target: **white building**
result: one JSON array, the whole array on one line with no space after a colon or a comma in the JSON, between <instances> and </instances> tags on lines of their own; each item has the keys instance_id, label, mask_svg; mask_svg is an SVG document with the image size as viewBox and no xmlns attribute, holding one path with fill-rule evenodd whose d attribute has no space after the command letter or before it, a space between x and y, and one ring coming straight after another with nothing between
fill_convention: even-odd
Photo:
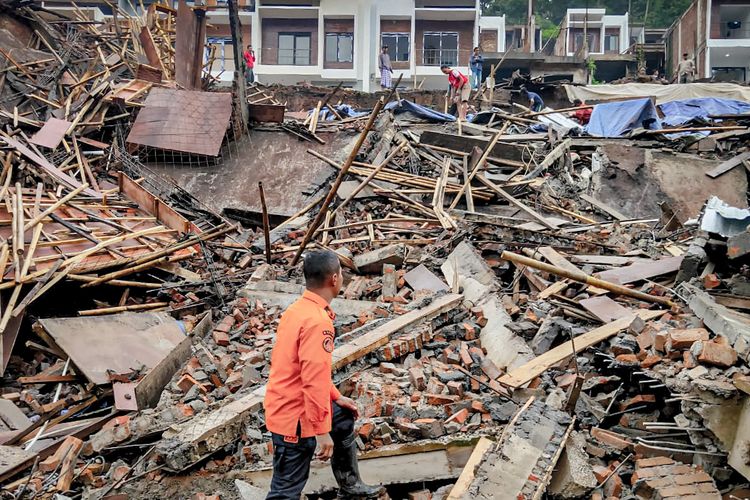
<instances>
[{"instance_id":1,"label":"white building","mask_svg":"<svg viewBox=\"0 0 750 500\"><path fill-rule=\"evenodd\" d=\"M241 22L249 24L250 39L257 56L255 74L261 82L291 84L306 81L316 84L327 84L344 81L347 86L367 91L376 90L379 85L378 56L382 45L388 45L395 79L402 73L405 82L424 81L423 88L445 88L445 77L438 68L444 63L464 69L468 67L472 48L480 44L489 52L505 51L505 17L480 17L479 0L257 0L254 11L241 14ZM209 14L208 23L217 25L228 23L225 12L217 11ZM231 50L225 50L225 71L227 58L231 60Z\"/></svg>"},{"instance_id":2,"label":"white building","mask_svg":"<svg viewBox=\"0 0 750 500\"><path fill-rule=\"evenodd\" d=\"M621 15L607 15L605 9L568 9L557 40L555 51L556 55L567 56L574 56L583 50L584 35L588 40L588 54L594 55L605 54L621 54L628 50L630 42L628 13Z\"/></svg>"}]
</instances>

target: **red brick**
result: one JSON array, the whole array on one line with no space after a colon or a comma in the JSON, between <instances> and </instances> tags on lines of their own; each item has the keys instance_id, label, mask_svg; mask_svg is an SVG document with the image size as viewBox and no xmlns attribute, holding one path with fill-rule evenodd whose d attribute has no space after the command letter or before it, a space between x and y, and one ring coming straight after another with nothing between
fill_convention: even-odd
<instances>
[{"instance_id":1,"label":"red brick","mask_svg":"<svg viewBox=\"0 0 750 500\"><path fill-rule=\"evenodd\" d=\"M466 421L469 415L469 410L465 408L455 413L450 417L446 421L446 423L451 422L456 422L462 425Z\"/></svg>"},{"instance_id":2,"label":"red brick","mask_svg":"<svg viewBox=\"0 0 750 500\"><path fill-rule=\"evenodd\" d=\"M118 481L127 475L130 471L130 467L125 465L116 467L111 474L111 479L114 481Z\"/></svg>"},{"instance_id":3,"label":"red brick","mask_svg":"<svg viewBox=\"0 0 750 500\"><path fill-rule=\"evenodd\" d=\"M654 366L662 361L662 357L654 354L655 355L649 355L644 359L641 362L641 367L646 369L650 368Z\"/></svg>"},{"instance_id":4,"label":"red brick","mask_svg":"<svg viewBox=\"0 0 750 500\"><path fill-rule=\"evenodd\" d=\"M448 388L450 394L456 395L463 398L464 390L463 383L456 381L451 381L446 384Z\"/></svg>"},{"instance_id":5,"label":"red brick","mask_svg":"<svg viewBox=\"0 0 750 500\"><path fill-rule=\"evenodd\" d=\"M701 471L693 473L682 475L678 475L674 477L674 480L677 485L685 485L699 483L712 483L712 478L706 473Z\"/></svg>"},{"instance_id":6,"label":"red brick","mask_svg":"<svg viewBox=\"0 0 750 500\"><path fill-rule=\"evenodd\" d=\"M199 383L191 375L185 374L180 378L176 384L180 389L183 393L187 393L193 385L197 385Z\"/></svg>"},{"instance_id":7,"label":"red brick","mask_svg":"<svg viewBox=\"0 0 750 500\"><path fill-rule=\"evenodd\" d=\"M713 342L702 342L702 348L698 357L698 362L726 368L733 366L737 361L737 352L731 347Z\"/></svg>"},{"instance_id":8,"label":"red brick","mask_svg":"<svg viewBox=\"0 0 750 500\"><path fill-rule=\"evenodd\" d=\"M635 364L639 364L639 360L635 354L621 354L615 357L617 362L625 364L631 364L629 365Z\"/></svg>"},{"instance_id":9,"label":"red brick","mask_svg":"<svg viewBox=\"0 0 750 500\"><path fill-rule=\"evenodd\" d=\"M650 348L654 343L654 339L655 335L652 330L645 330L639 334L636 338L636 340L641 350L646 350Z\"/></svg>"},{"instance_id":10,"label":"red brick","mask_svg":"<svg viewBox=\"0 0 750 500\"><path fill-rule=\"evenodd\" d=\"M643 468L659 466L664 465L670 465L676 462L670 458L666 457L655 457L642 459L636 461L636 468Z\"/></svg>"},{"instance_id":11,"label":"red brick","mask_svg":"<svg viewBox=\"0 0 750 500\"><path fill-rule=\"evenodd\" d=\"M231 343L227 332L222 331L217 329L215 329L212 334L215 343L220 346L227 346Z\"/></svg>"},{"instance_id":12,"label":"red brick","mask_svg":"<svg viewBox=\"0 0 750 500\"><path fill-rule=\"evenodd\" d=\"M600 483L610 475L611 471L609 468L599 465L593 465L593 471L594 475L598 483Z\"/></svg>"},{"instance_id":13,"label":"red brick","mask_svg":"<svg viewBox=\"0 0 750 500\"><path fill-rule=\"evenodd\" d=\"M411 382L415 389L419 391L423 391L426 387L426 383L424 373L422 369L418 367L413 367L409 369L409 374Z\"/></svg>"},{"instance_id":14,"label":"red brick","mask_svg":"<svg viewBox=\"0 0 750 500\"><path fill-rule=\"evenodd\" d=\"M368 440L373 431L375 427L373 423L369 422L364 422L360 427L358 431L358 435L364 440Z\"/></svg>"},{"instance_id":15,"label":"red brick","mask_svg":"<svg viewBox=\"0 0 750 500\"><path fill-rule=\"evenodd\" d=\"M683 497L692 494L696 493L696 488L692 485L685 485L681 486L677 486L667 487L659 490L659 493L662 498L677 497Z\"/></svg>"},{"instance_id":16,"label":"red brick","mask_svg":"<svg viewBox=\"0 0 750 500\"><path fill-rule=\"evenodd\" d=\"M427 404L432 405L442 405L449 404L457 402L460 398L454 395L436 394L425 394Z\"/></svg>"},{"instance_id":17,"label":"red brick","mask_svg":"<svg viewBox=\"0 0 750 500\"><path fill-rule=\"evenodd\" d=\"M410 492L408 495L409 500L432 500L432 495L430 491L426 489L421 491Z\"/></svg>"},{"instance_id":18,"label":"red brick","mask_svg":"<svg viewBox=\"0 0 750 500\"><path fill-rule=\"evenodd\" d=\"M623 450L633 445L632 442L625 437L617 433L595 427L591 429L591 436L604 444L605 444L619 450Z\"/></svg>"},{"instance_id":19,"label":"red brick","mask_svg":"<svg viewBox=\"0 0 750 500\"><path fill-rule=\"evenodd\" d=\"M716 274L713 273L705 275L703 279L704 288L708 290L715 288L721 285L721 281Z\"/></svg>"},{"instance_id":20,"label":"red brick","mask_svg":"<svg viewBox=\"0 0 750 500\"><path fill-rule=\"evenodd\" d=\"M476 330L471 324L467 323L462 323L462 327L464 331L464 339L467 340L475 340L476 338Z\"/></svg>"},{"instance_id":21,"label":"red brick","mask_svg":"<svg viewBox=\"0 0 750 500\"><path fill-rule=\"evenodd\" d=\"M637 406L648 404L652 404L656 402L656 397L652 394L640 394L631 398L625 402L621 404L621 410L625 410L632 407Z\"/></svg>"},{"instance_id":22,"label":"red brick","mask_svg":"<svg viewBox=\"0 0 750 500\"><path fill-rule=\"evenodd\" d=\"M691 329L680 329L670 330L666 347L667 351L680 350L688 349L697 341L703 340L707 341L709 337L709 334L707 330L703 328L695 328Z\"/></svg>"},{"instance_id":23,"label":"red brick","mask_svg":"<svg viewBox=\"0 0 750 500\"><path fill-rule=\"evenodd\" d=\"M472 410L479 413L484 413L487 411L486 410L482 402L482 401L477 400L473 400L471 406Z\"/></svg>"},{"instance_id":24,"label":"red brick","mask_svg":"<svg viewBox=\"0 0 750 500\"><path fill-rule=\"evenodd\" d=\"M662 352L666 352L666 344L670 335L666 332L662 331L656 333L654 337L654 348Z\"/></svg>"}]
</instances>

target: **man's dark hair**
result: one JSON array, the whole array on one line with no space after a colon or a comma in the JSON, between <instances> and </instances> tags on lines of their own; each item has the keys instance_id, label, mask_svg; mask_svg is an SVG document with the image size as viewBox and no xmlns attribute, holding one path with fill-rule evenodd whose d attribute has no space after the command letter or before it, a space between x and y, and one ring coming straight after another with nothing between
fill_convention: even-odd
<instances>
[{"instance_id":1,"label":"man's dark hair","mask_svg":"<svg viewBox=\"0 0 750 500\"><path fill-rule=\"evenodd\" d=\"M573 101L573 105L576 106L580 106L582 105L582 101L580 99L576 99Z\"/></svg>"},{"instance_id":2,"label":"man's dark hair","mask_svg":"<svg viewBox=\"0 0 750 500\"><path fill-rule=\"evenodd\" d=\"M319 250L306 253L304 257L303 270L307 288L320 288L324 286L327 279L333 274L339 272L340 264L338 258L335 253L329 250Z\"/></svg>"},{"instance_id":3,"label":"man's dark hair","mask_svg":"<svg viewBox=\"0 0 750 500\"><path fill-rule=\"evenodd\" d=\"M688 53L683 53L683 57L687 57L688 55Z\"/></svg>"},{"instance_id":4,"label":"man's dark hair","mask_svg":"<svg viewBox=\"0 0 750 500\"><path fill-rule=\"evenodd\" d=\"M390 48L386 45L385 45L381 48L384 50L388 50Z\"/></svg>"},{"instance_id":5,"label":"man's dark hair","mask_svg":"<svg viewBox=\"0 0 750 500\"><path fill-rule=\"evenodd\" d=\"M446 69L450 69L450 66L446 64L442 64L440 67L441 70Z\"/></svg>"}]
</instances>

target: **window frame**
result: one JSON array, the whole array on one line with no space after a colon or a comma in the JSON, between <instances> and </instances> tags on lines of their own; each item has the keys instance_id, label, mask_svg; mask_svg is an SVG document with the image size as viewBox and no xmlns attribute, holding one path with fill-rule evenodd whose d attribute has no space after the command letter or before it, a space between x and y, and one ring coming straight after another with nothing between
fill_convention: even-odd
<instances>
[{"instance_id":1,"label":"window frame","mask_svg":"<svg viewBox=\"0 0 750 500\"><path fill-rule=\"evenodd\" d=\"M391 38L395 39L395 50L389 50L389 54L392 62L410 62L411 52L411 34L408 32L383 32L381 35L381 42L380 47L386 46L385 39L387 38ZM407 44L407 48L406 59L399 58L398 45L399 38L406 38Z\"/></svg>"},{"instance_id":2,"label":"window frame","mask_svg":"<svg viewBox=\"0 0 750 500\"><path fill-rule=\"evenodd\" d=\"M439 66L445 64L451 66L455 66L459 64L460 32L444 31L425 31L423 34L423 46L422 63L426 66ZM426 49L426 36L439 36L440 42L440 47L437 49ZM449 36L455 36L456 44L456 49L449 49L443 48L443 40ZM437 50L439 55L437 58L437 62L428 62L425 50ZM455 59L448 60L443 55L445 51L455 51Z\"/></svg>"},{"instance_id":3,"label":"window frame","mask_svg":"<svg viewBox=\"0 0 750 500\"><path fill-rule=\"evenodd\" d=\"M324 63L340 63L344 64L349 63L354 64L354 37L353 32L326 32L324 36L325 43L324 58ZM341 48L340 44L342 38L348 38L351 43L351 51L350 58L347 60L341 58ZM328 51L329 37L336 37L336 59L332 60L328 59Z\"/></svg>"},{"instance_id":4,"label":"window frame","mask_svg":"<svg viewBox=\"0 0 750 500\"><path fill-rule=\"evenodd\" d=\"M312 66L312 34L309 32L278 32L277 37L277 65L302 66ZM280 54L281 48L281 36L289 36L293 37L292 60L291 64L286 62L282 63ZM306 50L297 48L297 42L299 38L306 38L308 42L307 64L302 64L298 63L298 50Z\"/></svg>"}]
</instances>

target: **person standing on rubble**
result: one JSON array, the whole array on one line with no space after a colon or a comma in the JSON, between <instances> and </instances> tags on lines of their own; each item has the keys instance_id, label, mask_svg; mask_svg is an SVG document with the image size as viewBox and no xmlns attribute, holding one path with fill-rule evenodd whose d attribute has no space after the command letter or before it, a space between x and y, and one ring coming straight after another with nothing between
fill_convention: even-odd
<instances>
[{"instance_id":1,"label":"person standing on rubble","mask_svg":"<svg viewBox=\"0 0 750 500\"><path fill-rule=\"evenodd\" d=\"M472 74L473 82L473 87L475 90L479 89L482 81L483 71L483 57L480 53L480 47L476 46L473 50L473 53L470 60L470 65Z\"/></svg>"},{"instance_id":2,"label":"person standing on rubble","mask_svg":"<svg viewBox=\"0 0 750 500\"><path fill-rule=\"evenodd\" d=\"M306 289L302 296L283 313L278 326L271 358L271 368L264 403L267 429L271 432L274 451L273 462L273 477L267 500L299 500L308 478L312 459L330 460L334 476L339 486L339 497L376 498L384 489L363 484L359 474L355 441L354 422L358 414L357 404L350 398L342 396L332 382L332 353L334 349L334 313L329 305L342 288L343 275L336 253L325 250L306 253L303 265Z\"/></svg>"},{"instance_id":3,"label":"person standing on rubble","mask_svg":"<svg viewBox=\"0 0 750 500\"><path fill-rule=\"evenodd\" d=\"M390 90L391 86L391 82L393 70L389 54L389 50L388 46L383 46L381 53L378 60L378 65L381 75L381 81L380 85L383 90Z\"/></svg>"},{"instance_id":4,"label":"person standing on rubble","mask_svg":"<svg viewBox=\"0 0 750 500\"><path fill-rule=\"evenodd\" d=\"M683 58L678 64L677 72L678 76L678 83L692 83L696 72L695 65L693 59L689 57L688 53L684 53Z\"/></svg>"},{"instance_id":5,"label":"person standing on rubble","mask_svg":"<svg viewBox=\"0 0 750 500\"><path fill-rule=\"evenodd\" d=\"M468 108L468 102L470 97L471 87L468 77L463 74L458 70L444 64L441 67L441 71L448 77L450 88L449 95L449 99L453 102L457 104L460 121L466 121L466 116Z\"/></svg>"},{"instance_id":6,"label":"person standing on rubble","mask_svg":"<svg viewBox=\"0 0 750 500\"><path fill-rule=\"evenodd\" d=\"M251 45L247 45L247 47L243 54L244 59L246 68L245 71L245 75L246 81L248 85L254 83L254 66L256 59L254 51Z\"/></svg>"},{"instance_id":7,"label":"person standing on rubble","mask_svg":"<svg viewBox=\"0 0 750 500\"><path fill-rule=\"evenodd\" d=\"M539 94L529 91L524 87L522 85L521 89L522 93L527 99L529 103L529 107L532 112L540 112L545 107L544 102Z\"/></svg>"}]
</instances>

